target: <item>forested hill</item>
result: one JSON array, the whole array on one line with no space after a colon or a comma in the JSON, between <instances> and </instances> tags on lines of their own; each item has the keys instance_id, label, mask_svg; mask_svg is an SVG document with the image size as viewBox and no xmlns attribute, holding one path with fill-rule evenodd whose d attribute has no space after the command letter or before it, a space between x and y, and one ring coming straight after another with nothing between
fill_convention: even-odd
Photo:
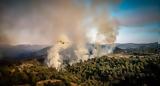
<instances>
[{"instance_id":1,"label":"forested hill","mask_svg":"<svg viewBox=\"0 0 160 86\"><path fill-rule=\"evenodd\" d=\"M0 68L0 84L1 86L12 85L35 85L40 86L38 85L45 86L52 85L65 86L69 86L67 85L76 86L80 85L83 86L159 86L160 84L160 55L157 54L153 55L138 56L122 57L118 57L114 56L114 57L103 56L99 58L94 58L87 61L74 64L72 66L66 65L67 66L58 71L57 70L53 68L49 68L45 65L41 63L40 63L36 60L32 60L24 61L18 64L7 65Z\"/></svg>"}]
</instances>

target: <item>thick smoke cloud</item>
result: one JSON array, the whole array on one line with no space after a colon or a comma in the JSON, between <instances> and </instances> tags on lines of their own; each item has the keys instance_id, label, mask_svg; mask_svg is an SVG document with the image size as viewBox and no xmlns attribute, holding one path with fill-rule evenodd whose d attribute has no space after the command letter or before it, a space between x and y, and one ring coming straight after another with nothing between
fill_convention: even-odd
<instances>
[{"instance_id":1,"label":"thick smoke cloud","mask_svg":"<svg viewBox=\"0 0 160 86\"><path fill-rule=\"evenodd\" d=\"M17 44L49 44L54 46L48 51L48 56L46 60L46 64L50 67L54 67L58 69L62 66L63 60L64 57L69 58L73 57L73 53L75 54L76 58L74 57L75 60L68 63L72 64L73 62L77 62L81 60L83 61L88 59L89 57L88 47L86 45L87 43L91 43L97 45L96 50L92 49L95 56L95 54L99 49L98 45L105 44L109 44L113 45L116 39L117 31L116 25L112 22L108 15L107 10L107 5L108 1L104 0L92 0L86 4L82 1L78 0L52 0L48 1L42 0L35 2L37 1L31 2L33 1L25 2L17 0L19 1L16 5L14 2L10 3L6 1L3 6L1 6L2 12L1 19L0 34L1 32L0 39L0 43ZM62 52L66 50L66 49L72 49L71 51L66 54L59 54ZM106 51L107 54L109 52L111 48ZM4 6L8 4L10 5L8 6ZM93 31L93 33L89 33Z\"/></svg>"},{"instance_id":2,"label":"thick smoke cloud","mask_svg":"<svg viewBox=\"0 0 160 86\"><path fill-rule=\"evenodd\" d=\"M25 1L19 0L2 0L0 6L1 11L0 18L0 34L1 32L0 39L1 37L0 43L17 44L52 44L55 40L57 32L68 32L69 35L73 30L74 26L79 26L81 25L83 20L88 16L96 16L91 14L95 14L97 15L99 10L96 9L100 8L102 12L103 10L104 12L105 7L99 5L103 4L104 6L107 5L108 1L104 0L96 1L98 0L92 0L90 1L90 5L85 4L85 1L75 0L67 0L69 1L61 0L47 0L49 1L41 0L36 1L29 0ZM84 32L80 29L76 29L77 31L72 33L71 37L75 37L72 35L76 34L79 34L79 30L80 31ZM80 37L82 41L83 40L85 39ZM78 22L73 22L73 21L77 21ZM95 11L94 13L92 12Z\"/></svg>"}]
</instances>

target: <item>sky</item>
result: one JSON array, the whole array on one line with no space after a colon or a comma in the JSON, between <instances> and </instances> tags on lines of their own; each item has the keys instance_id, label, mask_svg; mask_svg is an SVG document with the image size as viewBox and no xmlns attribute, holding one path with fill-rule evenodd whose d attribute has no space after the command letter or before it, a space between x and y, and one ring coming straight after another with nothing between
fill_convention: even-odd
<instances>
[{"instance_id":1,"label":"sky","mask_svg":"<svg viewBox=\"0 0 160 86\"><path fill-rule=\"evenodd\" d=\"M116 42L121 43L143 43L156 42L160 42L160 1L158 0L121 0L120 4L116 6L114 6L115 9L110 11L112 16L117 18L119 22L119 27L118 25L119 30L119 34L117 38Z\"/></svg>"},{"instance_id":2,"label":"sky","mask_svg":"<svg viewBox=\"0 0 160 86\"><path fill-rule=\"evenodd\" d=\"M15 0L1 0L0 3L0 13L1 11L0 18L0 44L10 43L15 44L25 44L29 43L34 44L38 43L43 44L52 42L53 37L57 37L54 35L58 29L54 30L52 29L54 28L64 28L64 26L68 28L73 28L69 26L71 23L76 24L75 22L80 20L81 22L81 18L85 15L83 13L91 12L90 14L91 16L96 16L102 13L106 13L107 18L111 18L112 20L116 25L116 30L114 33L114 29L108 30L108 32L103 30L106 36L113 38L115 43L144 43L159 42L160 44L160 1L158 0L103 0L71 0L76 2L77 3L75 7L68 3L64 2L66 0L52 0L52 3L50 3L50 0ZM105 15L101 15L100 22L97 23L100 25ZM73 13L71 18L69 15L65 15L68 11ZM91 29L91 34L92 38L95 37L95 33ZM91 9L95 6L93 5L98 5L96 9ZM69 31L72 31L72 29L68 29L67 35ZM63 22L61 26L59 23L60 22ZM98 28L102 27L102 28L107 26L101 26ZM73 32L77 34L77 30ZM69 19L74 19L73 22ZM77 19L75 15L79 16L78 17ZM69 23L66 21L65 20L69 20ZM58 17L56 21L56 16L58 16ZM112 34L108 33L112 31ZM60 30L67 31L63 29L62 29ZM87 11L82 11L82 9ZM60 12L62 14L57 14ZM60 16L62 16L60 19L59 15ZM82 8L78 8L78 6L80 7ZM57 20L61 20L59 22ZM92 27L90 28L94 28L96 27ZM63 10L66 9L68 10ZM94 14L95 11L95 15Z\"/></svg>"}]
</instances>

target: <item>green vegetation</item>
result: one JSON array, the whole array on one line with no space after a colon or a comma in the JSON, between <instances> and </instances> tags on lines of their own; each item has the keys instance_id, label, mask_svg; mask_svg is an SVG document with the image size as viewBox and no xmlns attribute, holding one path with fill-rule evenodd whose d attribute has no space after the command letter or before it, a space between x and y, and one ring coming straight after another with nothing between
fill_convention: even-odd
<instances>
[{"instance_id":1,"label":"green vegetation","mask_svg":"<svg viewBox=\"0 0 160 86\"><path fill-rule=\"evenodd\" d=\"M49 68L44 65L40 64L37 60L33 60L19 64L8 65L0 67L0 85L3 86L9 85L28 84L33 85L33 86L37 84L37 82L45 80L59 80L58 85L67 86L71 85L92 86L120 86L118 85L127 86L159 86L160 84L160 56L158 55L150 55L146 56L132 56L128 58L112 58L105 56L103 56L99 58L94 58L87 61L74 64L71 66L67 66L58 72L57 70L53 68ZM51 86L52 86L53 84L51 85L51 81L49 83L44 85ZM58 82L54 83L56 86Z\"/></svg>"}]
</instances>

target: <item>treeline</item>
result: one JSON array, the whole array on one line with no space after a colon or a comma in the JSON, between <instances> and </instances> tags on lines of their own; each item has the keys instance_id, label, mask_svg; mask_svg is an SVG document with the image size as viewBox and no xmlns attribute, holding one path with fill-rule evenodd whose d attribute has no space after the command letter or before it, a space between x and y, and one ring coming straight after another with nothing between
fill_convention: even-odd
<instances>
[{"instance_id":1,"label":"treeline","mask_svg":"<svg viewBox=\"0 0 160 86\"><path fill-rule=\"evenodd\" d=\"M11 85L26 84L33 85L33 86L37 84L37 82L45 80L61 80L57 85L67 86L72 85L73 82L75 84L73 85L90 86L121 86L119 85L126 86L159 86L160 84L160 56L158 55L153 55L149 56L132 56L129 58L112 58L105 56L103 56L99 58L94 58L84 62L80 62L72 65L72 66L69 65L62 69L58 71L57 70L53 68L49 68L44 65L41 64L35 60L26 63L22 62L23 63L18 65L16 64L12 65L8 65L1 67L0 68L0 85L2 86ZM51 83L47 83L44 85L50 85L52 86Z\"/></svg>"},{"instance_id":2,"label":"treeline","mask_svg":"<svg viewBox=\"0 0 160 86\"><path fill-rule=\"evenodd\" d=\"M106 56L104 56L100 58L95 58L83 63L79 63L67 68L69 72L70 72L80 79L79 80L81 81L78 82L85 84L83 85L96 85L97 83L97 86L101 85L108 86L116 85L129 86L142 86L146 85L153 86L159 86L160 84L160 57L158 56L149 56L141 57L135 56L137 57L123 58L110 58Z\"/></svg>"}]
</instances>

